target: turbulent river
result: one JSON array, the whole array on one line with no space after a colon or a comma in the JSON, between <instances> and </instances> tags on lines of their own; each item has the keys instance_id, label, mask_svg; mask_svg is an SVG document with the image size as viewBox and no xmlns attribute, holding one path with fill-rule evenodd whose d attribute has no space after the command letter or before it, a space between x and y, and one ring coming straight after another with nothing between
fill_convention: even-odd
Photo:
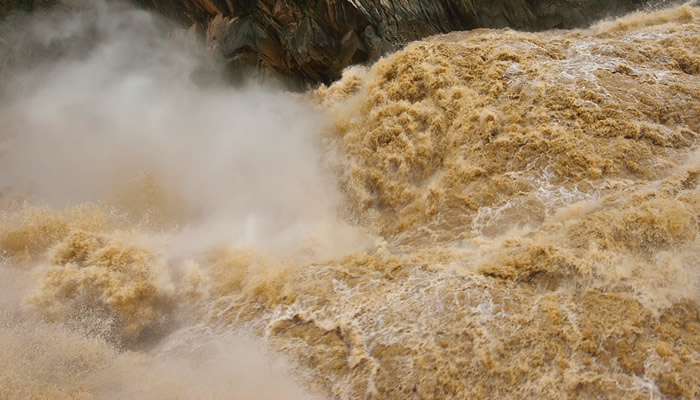
<instances>
[{"instance_id":1,"label":"turbulent river","mask_svg":"<svg viewBox=\"0 0 700 400\"><path fill-rule=\"evenodd\" d=\"M692 6L633 14L583 30L524 33L508 30L478 30L425 38L367 67L351 67L337 83L298 95L250 83L236 88L218 83L201 63L200 51L158 18L141 11L97 3L80 9L33 16L0 38L0 398L152 399L349 398L405 399L472 398L699 398L700 390L700 9Z\"/></svg>"}]
</instances>

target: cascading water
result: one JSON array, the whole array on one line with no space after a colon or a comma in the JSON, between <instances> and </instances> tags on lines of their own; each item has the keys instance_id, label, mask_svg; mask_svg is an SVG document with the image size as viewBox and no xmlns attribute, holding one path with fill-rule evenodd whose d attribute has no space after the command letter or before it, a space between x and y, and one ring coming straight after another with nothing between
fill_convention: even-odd
<instances>
[{"instance_id":1,"label":"cascading water","mask_svg":"<svg viewBox=\"0 0 700 400\"><path fill-rule=\"evenodd\" d=\"M700 148L700 9L689 5L602 22L586 30L524 33L507 30L478 30L425 38L367 67L352 67L335 84L296 95L254 85L237 88L196 81L203 68L194 49L185 49L168 24L144 12L97 2L80 10L36 16L4 39L0 104L0 398L40 398L697 398L700 394Z\"/></svg>"}]
</instances>

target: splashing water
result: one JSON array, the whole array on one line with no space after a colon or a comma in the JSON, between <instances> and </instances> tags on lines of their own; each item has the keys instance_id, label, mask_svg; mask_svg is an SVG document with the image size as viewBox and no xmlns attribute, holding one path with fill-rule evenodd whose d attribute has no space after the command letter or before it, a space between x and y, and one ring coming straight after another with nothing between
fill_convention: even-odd
<instances>
[{"instance_id":1,"label":"splashing water","mask_svg":"<svg viewBox=\"0 0 700 400\"><path fill-rule=\"evenodd\" d=\"M197 45L186 46L168 23L144 12L97 2L5 25L0 88L0 286L1 398L557 398L561 397L694 398L700 395L700 234L700 148L700 9L689 5L603 22L587 30L524 33L507 30L481 30L429 37L367 67L350 67L339 82L298 96L251 84L237 89L218 84L213 67L200 64Z\"/></svg>"}]
</instances>

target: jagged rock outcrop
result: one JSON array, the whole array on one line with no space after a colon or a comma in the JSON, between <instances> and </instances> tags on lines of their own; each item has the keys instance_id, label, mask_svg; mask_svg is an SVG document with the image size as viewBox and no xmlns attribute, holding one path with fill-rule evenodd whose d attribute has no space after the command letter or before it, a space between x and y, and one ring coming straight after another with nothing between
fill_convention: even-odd
<instances>
[{"instance_id":1,"label":"jagged rock outcrop","mask_svg":"<svg viewBox=\"0 0 700 400\"><path fill-rule=\"evenodd\" d=\"M537 30L580 27L600 18L632 11L648 4L645 0L412 0L196 0L183 2L174 0L136 0L139 4L191 25L205 40L210 54L221 59L234 71L251 68L264 74L278 75L299 84L328 83L338 78L344 68L351 64L371 61L381 54L395 50L407 42L438 33L479 28L496 28L509 27L521 30Z\"/></svg>"},{"instance_id":2,"label":"jagged rock outcrop","mask_svg":"<svg viewBox=\"0 0 700 400\"><path fill-rule=\"evenodd\" d=\"M509 27L520 30L538 30L581 27L601 18L617 15L644 7L650 4L680 3L684 0L387 0L122 0L153 10L179 22L189 30L188 38L196 37L205 41L208 55L226 66L230 76L245 75L252 71L263 76L274 76L299 88L319 83L329 83L337 79L348 65L373 61L383 54L394 51L408 42L439 33L478 28L498 28ZM0 5L0 20L13 11L34 11L64 0L8 0Z\"/></svg>"}]
</instances>

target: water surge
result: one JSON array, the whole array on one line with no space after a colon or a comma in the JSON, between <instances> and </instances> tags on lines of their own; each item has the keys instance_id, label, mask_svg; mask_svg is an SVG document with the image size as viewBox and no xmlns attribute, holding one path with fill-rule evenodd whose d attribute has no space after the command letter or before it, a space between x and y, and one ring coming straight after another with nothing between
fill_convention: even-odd
<instances>
[{"instance_id":1,"label":"water surge","mask_svg":"<svg viewBox=\"0 0 700 400\"><path fill-rule=\"evenodd\" d=\"M338 82L297 95L251 83L234 89L217 81L215 67L203 63L196 47L167 22L141 11L98 2L21 21L23 28L4 26L0 89L0 309L0 398L601 398L697 398L700 394L700 147L700 9L691 5L634 14L583 30L525 33L508 30L475 30L425 38L367 67L351 67Z\"/></svg>"}]
</instances>

